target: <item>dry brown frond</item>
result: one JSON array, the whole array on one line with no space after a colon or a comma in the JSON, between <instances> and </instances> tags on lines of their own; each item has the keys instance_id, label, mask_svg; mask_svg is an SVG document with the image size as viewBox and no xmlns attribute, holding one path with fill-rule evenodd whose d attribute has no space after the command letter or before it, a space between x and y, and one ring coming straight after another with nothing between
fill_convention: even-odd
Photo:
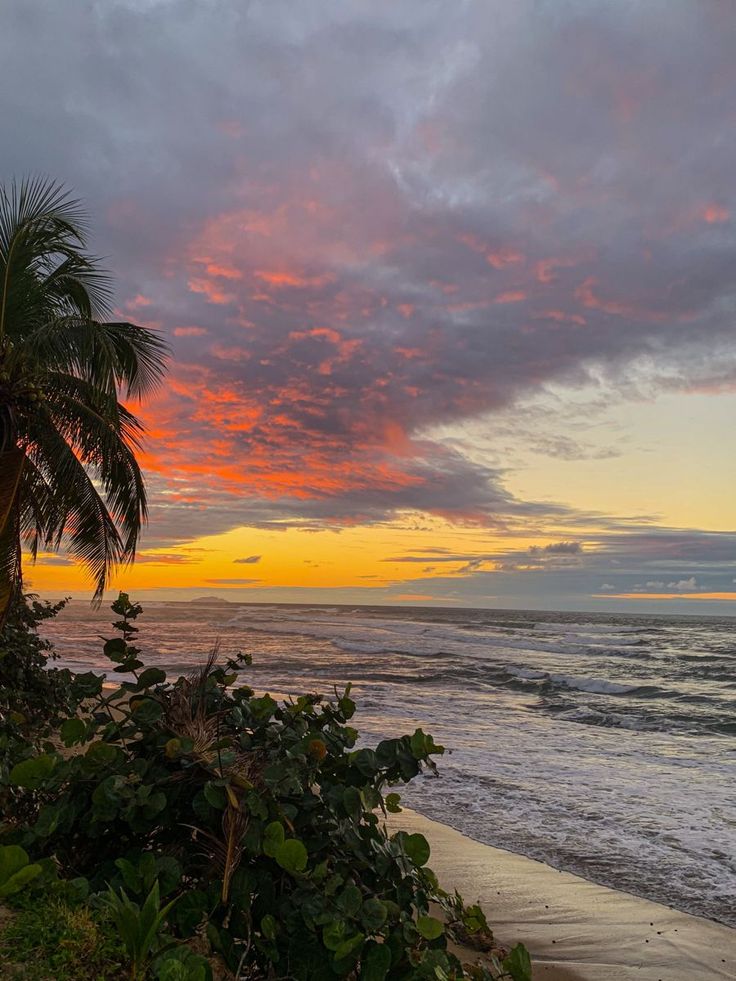
<instances>
[{"instance_id":1,"label":"dry brown frond","mask_svg":"<svg viewBox=\"0 0 736 981\"><path fill-rule=\"evenodd\" d=\"M222 817L222 837L200 828L188 825L194 833L195 841L201 836L204 847L198 854L219 874L223 882L221 896L223 903L228 902L231 879L242 859L243 849L242 841L248 826L249 817L229 802Z\"/></svg>"},{"instance_id":2,"label":"dry brown frond","mask_svg":"<svg viewBox=\"0 0 736 981\"><path fill-rule=\"evenodd\" d=\"M206 696L207 682L219 656L219 644L215 644L204 664L190 673L177 687L170 691L164 705L164 723L177 737L190 739L193 744L193 754L204 757L217 738L220 718L220 713L206 711Z\"/></svg>"}]
</instances>

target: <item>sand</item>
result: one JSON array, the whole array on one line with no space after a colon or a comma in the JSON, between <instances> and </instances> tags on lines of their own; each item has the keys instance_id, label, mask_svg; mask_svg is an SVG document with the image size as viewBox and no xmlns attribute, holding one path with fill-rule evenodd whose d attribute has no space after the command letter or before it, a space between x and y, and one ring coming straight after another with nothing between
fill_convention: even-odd
<instances>
[{"instance_id":1,"label":"sand","mask_svg":"<svg viewBox=\"0 0 736 981\"><path fill-rule=\"evenodd\" d=\"M454 830L406 809L390 818L389 829L423 833L431 844L432 855L429 863L446 889L458 889L467 902L480 902L499 942L508 947L521 940L532 954L535 981L718 981L736 980L736 930L596 884L519 855L476 842Z\"/></svg>"}]
</instances>

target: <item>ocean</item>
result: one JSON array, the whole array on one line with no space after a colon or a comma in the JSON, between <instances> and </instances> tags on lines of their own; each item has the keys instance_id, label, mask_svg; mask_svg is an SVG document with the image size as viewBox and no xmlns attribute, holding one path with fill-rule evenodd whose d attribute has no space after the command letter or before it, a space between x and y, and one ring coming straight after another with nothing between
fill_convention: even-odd
<instances>
[{"instance_id":1,"label":"ocean","mask_svg":"<svg viewBox=\"0 0 736 981\"><path fill-rule=\"evenodd\" d=\"M359 709L354 723L368 744L421 727L447 748L436 777L425 775L401 790L403 803L480 841L532 857L600 883L736 926L736 618L722 618L414 608L257 605L195 601L189 603L146 602L139 638L147 661L181 674L200 662L217 641L225 654L246 650L255 658L245 680L258 690L284 695L318 691L327 694L351 681ZM108 613L74 602L45 630L56 644L61 663L77 670L104 669L100 636L111 636Z\"/></svg>"}]
</instances>

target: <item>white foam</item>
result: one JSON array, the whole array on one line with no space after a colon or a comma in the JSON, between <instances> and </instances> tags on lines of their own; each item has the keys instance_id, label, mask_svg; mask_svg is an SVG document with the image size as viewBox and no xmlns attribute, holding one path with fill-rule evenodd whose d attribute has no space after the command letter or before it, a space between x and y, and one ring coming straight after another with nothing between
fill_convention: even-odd
<instances>
[{"instance_id":1,"label":"white foam","mask_svg":"<svg viewBox=\"0 0 736 981\"><path fill-rule=\"evenodd\" d=\"M580 691L598 694L621 694L630 692L641 686L636 684L622 684L600 679L562 675L550 675L550 681Z\"/></svg>"}]
</instances>

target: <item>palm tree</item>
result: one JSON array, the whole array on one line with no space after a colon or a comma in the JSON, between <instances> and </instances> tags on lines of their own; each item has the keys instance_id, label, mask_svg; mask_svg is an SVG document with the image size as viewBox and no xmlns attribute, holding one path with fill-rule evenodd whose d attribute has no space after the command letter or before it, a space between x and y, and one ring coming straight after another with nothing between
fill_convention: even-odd
<instances>
[{"instance_id":1,"label":"palm tree","mask_svg":"<svg viewBox=\"0 0 736 981\"><path fill-rule=\"evenodd\" d=\"M29 179L0 188L0 626L21 583L21 548L24 540L35 560L39 548L57 551L62 545L89 570L99 599L115 567L132 561L147 511L145 486L136 457L144 427L120 399L140 399L155 389L162 378L167 347L153 332L133 324L109 322L110 280L86 249L86 219L78 203L59 184L43 179Z\"/></svg>"}]
</instances>

